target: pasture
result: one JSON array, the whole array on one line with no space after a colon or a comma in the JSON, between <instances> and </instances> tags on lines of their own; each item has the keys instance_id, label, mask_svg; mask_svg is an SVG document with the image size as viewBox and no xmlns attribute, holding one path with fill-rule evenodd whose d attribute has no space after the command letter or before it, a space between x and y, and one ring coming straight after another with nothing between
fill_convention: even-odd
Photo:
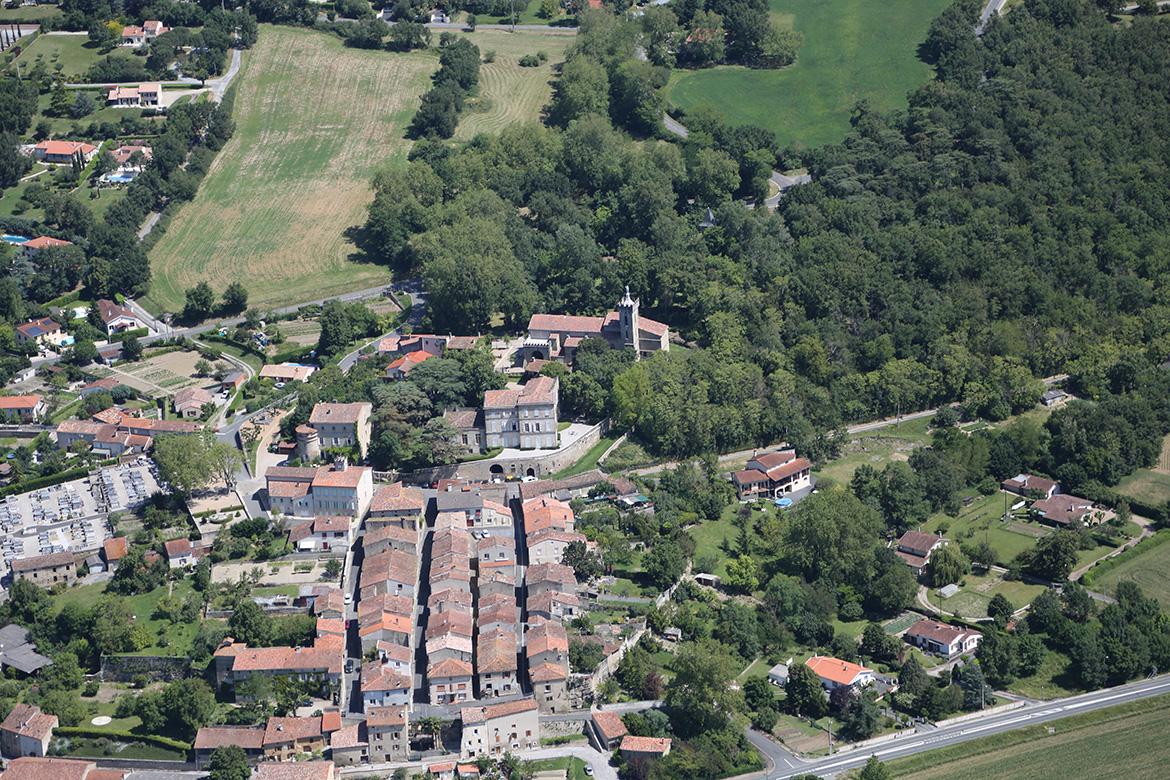
<instances>
[{"instance_id":1,"label":"pasture","mask_svg":"<svg viewBox=\"0 0 1170 780\"><path fill-rule=\"evenodd\" d=\"M389 281L387 269L365 262L347 231L364 223L371 195L370 178L379 165L404 162L410 144L403 135L438 60L427 53L396 54L347 48L334 36L307 30L264 25L256 47L245 54L234 104L235 135L217 156L194 201L183 206L151 253L153 284L144 304L155 310L179 311L187 288L206 280L219 292L235 279L247 287L251 306L263 307L320 299Z\"/></svg>"},{"instance_id":2,"label":"pasture","mask_svg":"<svg viewBox=\"0 0 1170 780\"><path fill-rule=\"evenodd\" d=\"M738 66L723 66L702 70L674 70L668 87L669 103L688 111L703 107L713 108L731 124L753 124L773 130L781 146L791 145L804 148L840 141L848 131L850 112L858 101L865 99L874 110L885 111L906 107L906 94L930 79L931 68L917 57L917 46L924 40L931 21L949 4L948 0L893 0L884 4L857 0L771 0L774 24L792 26L804 36L795 64L779 70L750 69Z\"/></svg>"},{"instance_id":3,"label":"pasture","mask_svg":"<svg viewBox=\"0 0 1170 780\"><path fill-rule=\"evenodd\" d=\"M1007 780L1011 778L1055 778L1114 777L1147 778L1164 777L1166 762L1170 760L1170 742L1152 737L1164 733L1167 716L1170 712L1170 695L1153 698L988 737L892 762L889 766L894 777L910 780Z\"/></svg>"},{"instance_id":4,"label":"pasture","mask_svg":"<svg viewBox=\"0 0 1170 780\"><path fill-rule=\"evenodd\" d=\"M574 35L563 33L526 31L514 33L498 30L480 30L461 34L478 46L482 54L495 51L495 61L481 64L479 94L467 101L456 131L456 139L469 139L480 133L496 133L510 124L539 121L541 111L551 98L555 65L563 62L565 52L575 39ZM518 62L521 56L543 52L548 55L547 61L536 67L521 67Z\"/></svg>"},{"instance_id":5,"label":"pasture","mask_svg":"<svg viewBox=\"0 0 1170 780\"><path fill-rule=\"evenodd\" d=\"M1117 487L1118 493L1143 502L1148 505L1160 505L1170 501L1170 435L1164 438L1158 461L1153 468L1139 470L1121 480Z\"/></svg>"}]
</instances>

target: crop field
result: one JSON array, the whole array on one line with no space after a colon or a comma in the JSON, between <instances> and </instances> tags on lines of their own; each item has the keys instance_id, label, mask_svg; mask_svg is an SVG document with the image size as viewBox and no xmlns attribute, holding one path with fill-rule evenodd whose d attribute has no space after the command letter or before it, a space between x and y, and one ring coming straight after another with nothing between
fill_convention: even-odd
<instances>
[{"instance_id":1,"label":"crop field","mask_svg":"<svg viewBox=\"0 0 1170 780\"><path fill-rule=\"evenodd\" d=\"M539 121L541 111L551 98L555 65L563 61L565 52L575 39L572 34L525 31L514 33L498 30L480 30L465 36L479 47L482 53L495 51L495 61L481 65L478 96L469 100L459 122L456 138L469 139L479 133L494 133L511 124ZM523 55L544 51L548 56L547 62L536 67L521 67L518 62Z\"/></svg>"},{"instance_id":2,"label":"crop field","mask_svg":"<svg viewBox=\"0 0 1170 780\"><path fill-rule=\"evenodd\" d=\"M250 305L261 307L319 299L389 281L386 269L365 262L347 232L365 222L372 172L383 163L404 161L410 144L403 135L438 59L425 53L398 54L345 48L336 37L307 30L265 25L255 48L245 54L234 106L236 134L218 155L193 202L183 206L151 253L154 284L144 304L156 310L180 310L186 288L207 280L218 292L236 279L248 288Z\"/></svg>"},{"instance_id":3,"label":"crop field","mask_svg":"<svg viewBox=\"0 0 1170 780\"><path fill-rule=\"evenodd\" d=\"M195 365L200 359L199 353L192 351L172 351L134 363L120 365L114 368L104 367L95 369L93 373L100 377L112 376L118 381L152 398L172 395L182 388L210 384L212 380L195 377Z\"/></svg>"},{"instance_id":4,"label":"crop field","mask_svg":"<svg viewBox=\"0 0 1170 780\"><path fill-rule=\"evenodd\" d=\"M1166 766L1170 758L1170 742L1155 737L1164 733L1167 717L1170 713L1170 695L1154 698L996 735L894 762L889 765L894 777L912 780L1005 780L1011 778L1069 778L1122 777L1140 779L1165 777Z\"/></svg>"},{"instance_id":5,"label":"crop field","mask_svg":"<svg viewBox=\"0 0 1170 780\"><path fill-rule=\"evenodd\" d=\"M949 4L949 0L892 0L883 4L864 0L770 0L775 24L789 24L804 36L794 65L778 70L751 69L737 66L723 66L702 70L674 70L668 89L670 103L687 111L706 106L714 109L733 124L753 124L773 130L782 146L812 147L841 140L849 129L849 114L859 100L867 100L871 107L882 112L906 106L906 94L928 80L932 69L917 57L917 46L924 40L931 21Z\"/></svg>"}]
</instances>

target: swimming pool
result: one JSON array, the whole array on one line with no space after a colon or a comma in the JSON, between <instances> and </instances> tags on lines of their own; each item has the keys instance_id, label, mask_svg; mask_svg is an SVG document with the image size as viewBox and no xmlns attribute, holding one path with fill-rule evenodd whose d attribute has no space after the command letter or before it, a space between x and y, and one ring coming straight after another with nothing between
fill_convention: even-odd
<instances>
[{"instance_id":1,"label":"swimming pool","mask_svg":"<svg viewBox=\"0 0 1170 780\"><path fill-rule=\"evenodd\" d=\"M118 173L116 174L109 174L105 177L106 181L116 184L122 184L132 182L136 175L135 173Z\"/></svg>"},{"instance_id":2,"label":"swimming pool","mask_svg":"<svg viewBox=\"0 0 1170 780\"><path fill-rule=\"evenodd\" d=\"M30 240L28 237L9 234L0 235L0 239L9 244L16 245L20 245L25 243Z\"/></svg>"}]
</instances>

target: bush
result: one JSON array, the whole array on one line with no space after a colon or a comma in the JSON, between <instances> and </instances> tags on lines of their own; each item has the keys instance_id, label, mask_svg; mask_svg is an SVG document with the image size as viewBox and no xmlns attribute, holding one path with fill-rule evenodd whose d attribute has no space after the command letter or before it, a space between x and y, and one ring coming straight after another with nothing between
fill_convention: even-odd
<instances>
[{"instance_id":1,"label":"bush","mask_svg":"<svg viewBox=\"0 0 1170 780\"><path fill-rule=\"evenodd\" d=\"M536 54L527 54L519 59L519 66L528 68L540 66L542 61Z\"/></svg>"},{"instance_id":2,"label":"bush","mask_svg":"<svg viewBox=\"0 0 1170 780\"><path fill-rule=\"evenodd\" d=\"M82 696L90 698L96 696L100 688L100 684L96 681L89 681L84 686L82 690Z\"/></svg>"}]
</instances>

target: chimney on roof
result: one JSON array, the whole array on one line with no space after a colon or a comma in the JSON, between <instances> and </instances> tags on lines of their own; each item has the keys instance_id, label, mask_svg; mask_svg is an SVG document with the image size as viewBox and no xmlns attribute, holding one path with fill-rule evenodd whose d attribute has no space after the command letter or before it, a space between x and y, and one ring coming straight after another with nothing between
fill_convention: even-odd
<instances>
[{"instance_id":1,"label":"chimney on roof","mask_svg":"<svg viewBox=\"0 0 1170 780\"><path fill-rule=\"evenodd\" d=\"M342 456L335 459L334 464L334 470L341 472L346 470L348 466L348 461L346 457Z\"/></svg>"}]
</instances>

